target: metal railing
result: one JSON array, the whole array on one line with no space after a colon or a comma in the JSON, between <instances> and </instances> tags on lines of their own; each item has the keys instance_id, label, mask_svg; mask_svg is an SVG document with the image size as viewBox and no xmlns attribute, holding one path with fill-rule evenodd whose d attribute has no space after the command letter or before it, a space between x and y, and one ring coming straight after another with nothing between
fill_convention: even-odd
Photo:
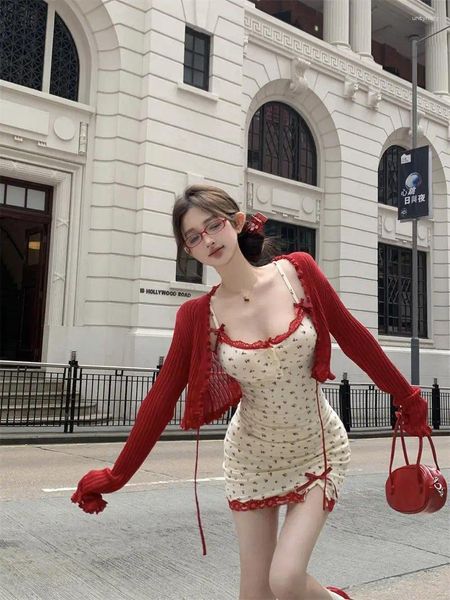
<instances>
[{"instance_id":1,"label":"metal railing","mask_svg":"<svg viewBox=\"0 0 450 600\"><path fill-rule=\"evenodd\" d=\"M65 433L73 433L75 428L120 427L131 427L134 423L139 407L155 380L161 367L148 368L89 365L79 365L74 351L68 364L0 361L0 425L11 427L45 426L62 427ZM340 383L323 384L322 388L330 404L340 417L347 431L367 429L382 429L391 428L395 421L395 408L390 395L369 384L350 383L345 372ZM429 412L429 422L434 429L450 426L450 388L440 388L436 380L432 387L421 386L423 396L428 400ZM185 398L184 391L178 401L170 425L180 425L184 410ZM234 411L230 409L224 416L212 425L223 426L228 424Z\"/></svg>"}]
</instances>

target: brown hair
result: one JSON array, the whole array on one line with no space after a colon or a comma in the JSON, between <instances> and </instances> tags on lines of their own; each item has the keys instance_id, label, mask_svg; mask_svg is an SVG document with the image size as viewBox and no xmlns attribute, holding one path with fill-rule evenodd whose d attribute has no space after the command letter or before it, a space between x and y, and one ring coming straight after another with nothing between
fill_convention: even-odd
<instances>
[{"instance_id":1,"label":"brown hair","mask_svg":"<svg viewBox=\"0 0 450 600\"><path fill-rule=\"evenodd\" d=\"M177 264L183 271L182 260L184 249L184 238L182 232L182 220L184 216L191 207L196 207L215 216L224 216L233 223L235 214L241 210L238 204L223 190L214 186L197 184L187 187L181 195L176 198L172 214L172 225L177 247ZM265 264L278 252L278 248L274 242L274 238L266 238L263 232L253 233L242 231L238 236L238 244L243 255L251 264L258 266ZM246 222L250 221L251 215L247 215Z\"/></svg>"}]
</instances>

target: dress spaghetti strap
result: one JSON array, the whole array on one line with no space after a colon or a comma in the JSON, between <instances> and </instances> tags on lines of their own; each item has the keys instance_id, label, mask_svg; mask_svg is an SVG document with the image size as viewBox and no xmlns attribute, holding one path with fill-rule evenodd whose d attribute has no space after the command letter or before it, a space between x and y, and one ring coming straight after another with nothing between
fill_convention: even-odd
<instances>
[{"instance_id":1,"label":"dress spaghetti strap","mask_svg":"<svg viewBox=\"0 0 450 600\"><path fill-rule=\"evenodd\" d=\"M298 304L299 300L287 277L279 262L280 261L274 261L274 263L280 274L284 282L288 288L293 298L295 303Z\"/></svg>"}]
</instances>

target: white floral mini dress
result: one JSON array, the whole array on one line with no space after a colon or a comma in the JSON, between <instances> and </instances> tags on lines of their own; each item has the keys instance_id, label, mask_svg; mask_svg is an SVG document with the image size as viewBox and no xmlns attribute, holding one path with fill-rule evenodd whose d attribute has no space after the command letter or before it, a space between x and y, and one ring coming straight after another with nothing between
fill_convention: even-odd
<instances>
[{"instance_id":1,"label":"white floral mini dress","mask_svg":"<svg viewBox=\"0 0 450 600\"><path fill-rule=\"evenodd\" d=\"M292 295L296 314L287 331L277 337L253 343L231 340L219 324L211 305L211 314L218 331L217 355L223 370L239 382L242 392L241 401L229 424L224 442L224 459L223 464L226 497L231 510L242 511L304 501L307 492L317 484L323 488L323 509L332 510L343 485L351 454L347 433L342 422L327 400L319 383L311 375L317 335L304 298L299 300L279 262L273 261Z\"/></svg>"}]
</instances>

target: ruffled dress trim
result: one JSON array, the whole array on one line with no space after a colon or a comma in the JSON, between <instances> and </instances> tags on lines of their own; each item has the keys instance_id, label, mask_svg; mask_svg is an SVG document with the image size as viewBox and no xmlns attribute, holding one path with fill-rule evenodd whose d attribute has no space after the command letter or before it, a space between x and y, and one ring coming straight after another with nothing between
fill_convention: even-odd
<instances>
[{"instance_id":1,"label":"ruffled dress trim","mask_svg":"<svg viewBox=\"0 0 450 600\"><path fill-rule=\"evenodd\" d=\"M310 489L308 486L315 481L322 479L326 482L332 483L337 499L337 492L333 482L328 477L329 472L331 472L331 467L328 467L322 474L318 475L311 473L304 474L308 477L308 482L302 485L297 487L292 491L282 495L278 495L263 499L257 500L242 501L236 500L229 500L228 503L231 510L236 511L245 511L283 505L290 503L297 503L304 502L307 495ZM323 509L331 512L335 506L336 500L327 498L324 490Z\"/></svg>"},{"instance_id":2,"label":"ruffled dress trim","mask_svg":"<svg viewBox=\"0 0 450 600\"><path fill-rule=\"evenodd\" d=\"M304 313L302 303L294 303L294 307L296 311L296 314L291 322L287 331L274 337L271 337L265 340L260 340L253 342L246 342L239 340L233 340L226 334L222 326L218 329L214 329L221 341L231 346L242 349L266 349L279 344L290 336L300 325L303 319Z\"/></svg>"},{"instance_id":3,"label":"ruffled dress trim","mask_svg":"<svg viewBox=\"0 0 450 600\"><path fill-rule=\"evenodd\" d=\"M275 262L282 259L286 259L294 265L306 295L305 298L301 298L299 302L293 302L296 313L294 317L290 323L287 331L278 335L262 340L258 340L254 342L247 342L232 339L224 332L224 324L222 323L219 328L209 328L209 332L217 334L214 352L217 352L217 348L220 341L222 341L228 345L242 349L266 349L279 344L290 336L300 325L304 317L305 309L309 312L313 320L313 324L316 326L315 320L312 313L312 306L309 295L302 279L302 272L297 261L287 255L280 255L272 259L271 262ZM214 295L220 284L216 284L208 293L209 299L211 303L211 296ZM209 306L209 313L211 310L211 306Z\"/></svg>"}]
</instances>

